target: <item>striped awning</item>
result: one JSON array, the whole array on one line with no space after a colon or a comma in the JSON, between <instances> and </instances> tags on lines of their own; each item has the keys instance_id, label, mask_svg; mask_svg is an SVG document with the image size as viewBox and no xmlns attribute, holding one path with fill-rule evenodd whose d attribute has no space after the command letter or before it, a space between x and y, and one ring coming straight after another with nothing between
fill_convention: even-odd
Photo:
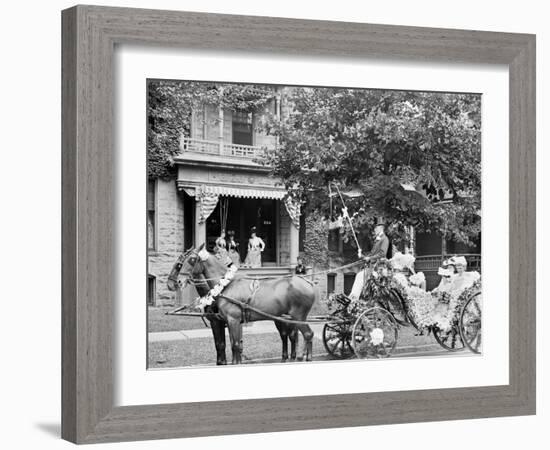
<instances>
[{"instance_id":1,"label":"striped awning","mask_svg":"<svg viewBox=\"0 0 550 450\"><path fill-rule=\"evenodd\" d=\"M286 195L286 190L282 189L240 188L223 186L207 185L202 185L200 188L203 193L213 195L234 197L243 198L252 198L273 199L282 200Z\"/></svg>"}]
</instances>

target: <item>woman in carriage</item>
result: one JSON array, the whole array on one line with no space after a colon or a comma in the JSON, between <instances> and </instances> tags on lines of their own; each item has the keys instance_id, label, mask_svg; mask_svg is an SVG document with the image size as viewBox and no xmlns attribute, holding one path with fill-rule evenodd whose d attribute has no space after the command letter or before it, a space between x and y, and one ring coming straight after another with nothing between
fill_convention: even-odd
<instances>
[{"instance_id":1,"label":"woman in carriage","mask_svg":"<svg viewBox=\"0 0 550 450\"><path fill-rule=\"evenodd\" d=\"M467 265L467 259L463 256L454 256L443 262L443 266L439 268L438 273L441 277L440 284L431 292L436 293L442 293L446 292L455 297L460 296L462 292L471 287L474 283L480 279L480 274L476 271L466 271Z\"/></svg>"},{"instance_id":2,"label":"woman in carriage","mask_svg":"<svg viewBox=\"0 0 550 450\"><path fill-rule=\"evenodd\" d=\"M480 279L480 274L476 271L466 271L467 265L467 259L463 256L450 258L455 268L455 274L451 277L449 287L449 293L454 296L458 297L462 292L471 287L474 283Z\"/></svg>"},{"instance_id":3,"label":"woman in carriage","mask_svg":"<svg viewBox=\"0 0 550 450\"><path fill-rule=\"evenodd\" d=\"M423 272L416 272L414 268L415 258L412 254L407 253L397 252L390 261L391 267L392 265L394 279L404 287L408 287L415 286L425 290L426 288L426 280Z\"/></svg>"}]
</instances>

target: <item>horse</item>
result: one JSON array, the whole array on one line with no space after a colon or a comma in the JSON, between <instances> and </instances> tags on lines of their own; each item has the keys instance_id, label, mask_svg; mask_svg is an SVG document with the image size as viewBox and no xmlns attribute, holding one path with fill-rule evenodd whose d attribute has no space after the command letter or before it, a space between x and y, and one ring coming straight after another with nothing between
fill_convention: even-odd
<instances>
[{"instance_id":1,"label":"horse","mask_svg":"<svg viewBox=\"0 0 550 450\"><path fill-rule=\"evenodd\" d=\"M218 312L228 326L232 351L232 364L238 364L242 363L242 322L247 321L274 320L281 337L283 350L282 360L286 361L288 357L288 338L292 344L291 353L291 359L295 359L298 330L304 336L304 352L306 361L312 361L312 347L313 331L305 321L312 307L316 297L316 293L312 283L299 276L271 279L253 280L238 275L227 285L216 301ZM181 263L178 270L178 262L174 268L178 274L185 260L190 266L193 280L203 278L211 290L227 272L227 266L207 251L203 243L197 250L191 249L180 257ZM286 323L272 318L289 315L292 320L302 323ZM235 300L247 305L256 310L248 309L245 314L244 307L230 300Z\"/></svg>"},{"instance_id":2,"label":"horse","mask_svg":"<svg viewBox=\"0 0 550 450\"><path fill-rule=\"evenodd\" d=\"M209 307L207 313L206 317L209 321L214 341L216 352L216 365L227 365L226 356L225 321L219 317L215 308ZM181 288L181 285L178 279L179 274L187 256L190 254L191 249L182 254L174 264L168 277L167 286L169 290L174 291ZM200 296L206 296L210 289L203 276L192 282Z\"/></svg>"}]
</instances>

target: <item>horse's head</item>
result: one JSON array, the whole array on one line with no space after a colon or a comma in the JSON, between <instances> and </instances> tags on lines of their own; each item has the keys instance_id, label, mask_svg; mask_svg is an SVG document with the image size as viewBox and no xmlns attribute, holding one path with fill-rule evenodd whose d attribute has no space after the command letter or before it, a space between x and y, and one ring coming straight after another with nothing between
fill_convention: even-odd
<instances>
[{"instance_id":1,"label":"horse's head","mask_svg":"<svg viewBox=\"0 0 550 450\"><path fill-rule=\"evenodd\" d=\"M204 266L203 262L208 259L210 255L206 249L204 242L200 247L192 252L187 258L187 262L190 268L190 274L193 281L203 275L204 270Z\"/></svg>"},{"instance_id":2,"label":"horse's head","mask_svg":"<svg viewBox=\"0 0 550 450\"><path fill-rule=\"evenodd\" d=\"M167 286L170 291L176 291L180 285L178 278L181 270L186 261L190 259L192 255L196 253L194 246L180 255L172 268L167 281Z\"/></svg>"}]
</instances>

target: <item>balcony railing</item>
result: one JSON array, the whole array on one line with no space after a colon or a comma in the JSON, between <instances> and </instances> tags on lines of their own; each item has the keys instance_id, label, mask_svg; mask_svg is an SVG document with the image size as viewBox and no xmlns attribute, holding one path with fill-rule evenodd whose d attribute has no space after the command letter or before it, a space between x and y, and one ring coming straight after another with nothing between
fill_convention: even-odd
<instances>
[{"instance_id":1,"label":"balcony railing","mask_svg":"<svg viewBox=\"0 0 550 450\"><path fill-rule=\"evenodd\" d=\"M447 255L443 257L440 255L428 255L426 256L416 256L415 269L418 272L424 272L428 290L434 289L439 283L441 277L436 273L444 260L453 255ZM462 254L466 259L468 263L468 270L474 270L481 273L481 254Z\"/></svg>"},{"instance_id":2,"label":"balcony railing","mask_svg":"<svg viewBox=\"0 0 550 450\"><path fill-rule=\"evenodd\" d=\"M265 149L265 147L234 144L231 143L183 137L180 142L180 150L184 153L194 153L221 156L226 156L251 160L263 157Z\"/></svg>"},{"instance_id":3,"label":"balcony railing","mask_svg":"<svg viewBox=\"0 0 550 450\"><path fill-rule=\"evenodd\" d=\"M415 270L420 271L433 271L437 272L438 269L444 260L454 255L450 254L442 257L441 255L435 255L417 256L415 262ZM460 254L465 257L468 263L468 270L474 270L481 271L481 254Z\"/></svg>"}]
</instances>

